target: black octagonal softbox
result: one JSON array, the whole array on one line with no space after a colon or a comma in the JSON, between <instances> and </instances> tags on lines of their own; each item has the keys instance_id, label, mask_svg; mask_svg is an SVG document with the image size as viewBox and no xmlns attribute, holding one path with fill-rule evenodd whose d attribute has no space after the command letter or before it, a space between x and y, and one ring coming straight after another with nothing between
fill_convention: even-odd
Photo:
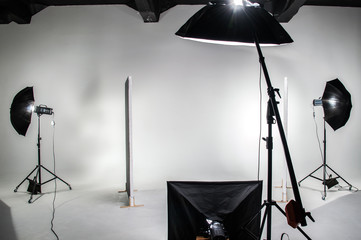
<instances>
[{"instance_id":1,"label":"black octagonal softbox","mask_svg":"<svg viewBox=\"0 0 361 240\"><path fill-rule=\"evenodd\" d=\"M245 231L244 227L259 211L261 207L262 185L262 181L243 181L221 182L189 182L172 181L167 182L168 200L168 240L196 240L199 235L207 228L207 220L216 221L222 223L227 234L230 240L243 240L254 239ZM259 234L260 222L260 213L251 223L247 225L247 230L257 235Z\"/></svg>"}]
</instances>

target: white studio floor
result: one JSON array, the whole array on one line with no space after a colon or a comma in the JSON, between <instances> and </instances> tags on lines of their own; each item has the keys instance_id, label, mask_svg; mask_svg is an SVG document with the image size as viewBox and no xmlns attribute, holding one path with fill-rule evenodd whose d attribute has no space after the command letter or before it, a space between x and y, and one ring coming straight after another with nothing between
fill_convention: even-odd
<instances>
[{"instance_id":1,"label":"white studio floor","mask_svg":"<svg viewBox=\"0 0 361 240\"><path fill-rule=\"evenodd\" d=\"M145 204L141 207L124 208L120 207L127 205L127 198L126 193L119 193L117 188L92 189L85 187L72 186L72 191L58 182L58 190L55 203L56 209L55 213L54 228L60 239L113 240L117 239L132 240L167 240L167 193L165 189L155 190L145 190L135 192L135 204ZM333 189L329 191L326 200L321 199L322 186L318 187L301 187L300 192L306 210L311 212L316 221L315 224L308 219L308 226L302 229L313 239L320 240L352 240L361 239L360 231L361 227L361 192ZM0 240L40 240L57 239L51 231L52 205L54 194L51 190L41 195L34 195L34 203L28 204L29 195L26 191L21 189L16 193L9 189L0 191L0 212L1 216L0 227ZM272 239L281 239L282 233L287 233L289 237L285 236L282 238L286 240L306 239L296 230L288 226L285 217L279 213L277 209L273 207L272 234ZM284 203L280 203L280 207L284 208Z\"/></svg>"}]
</instances>

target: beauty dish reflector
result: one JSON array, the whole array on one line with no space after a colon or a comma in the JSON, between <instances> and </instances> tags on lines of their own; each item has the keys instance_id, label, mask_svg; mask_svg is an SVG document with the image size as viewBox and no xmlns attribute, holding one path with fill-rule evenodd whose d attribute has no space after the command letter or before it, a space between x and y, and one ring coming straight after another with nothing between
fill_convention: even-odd
<instances>
[{"instance_id":1,"label":"beauty dish reflector","mask_svg":"<svg viewBox=\"0 0 361 240\"><path fill-rule=\"evenodd\" d=\"M256 37L260 45L278 45L292 43L293 41L289 35L277 21L267 11L260 7L256 6L245 6L228 3L229 4L217 3L209 3L190 18L175 34L183 38L199 41L231 45L254 45Z\"/></svg>"}]
</instances>

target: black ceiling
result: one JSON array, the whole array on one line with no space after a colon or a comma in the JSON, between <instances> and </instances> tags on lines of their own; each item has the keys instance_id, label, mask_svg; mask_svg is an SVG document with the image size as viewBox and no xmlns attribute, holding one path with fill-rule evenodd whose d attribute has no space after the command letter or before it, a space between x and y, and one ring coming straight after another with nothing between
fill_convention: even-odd
<instances>
[{"instance_id":1,"label":"black ceiling","mask_svg":"<svg viewBox=\"0 0 361 240\"><path fill-rule=\"evenodd\" d=\"M15 22L21 24L29 24L33 15L49 6L87 5L126 5L139 12L144 22L158 22L160 14L177 5L205 5L211 0L0 0L0 24L7 24L11 22ZM361 7L361 0L249 0L252 2L256 2L263 6L267 10L274 15L279 22L288 22L298 11L303 5L328 6L343 7ZM213 2L220 1L226 1L224 0L213 0Z\"/></svg>"}]
</instances>

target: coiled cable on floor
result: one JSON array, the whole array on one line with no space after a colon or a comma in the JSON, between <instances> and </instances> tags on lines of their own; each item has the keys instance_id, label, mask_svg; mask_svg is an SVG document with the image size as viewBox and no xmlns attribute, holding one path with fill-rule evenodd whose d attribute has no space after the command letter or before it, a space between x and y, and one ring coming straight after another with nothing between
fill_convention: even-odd
<instances>
[{"instance_id":1,"label":"coiled cable on floor","mask_svg":"<svg viewBox=\"0 0 361 240\"><path fill-rule=\"evenodd\" d=\"M283 240L283 237L286 236L287 236L287 239L290 240L289 235L286 233L282 233L281 238L281 240Z\"/></svg>"}]
</instances>

